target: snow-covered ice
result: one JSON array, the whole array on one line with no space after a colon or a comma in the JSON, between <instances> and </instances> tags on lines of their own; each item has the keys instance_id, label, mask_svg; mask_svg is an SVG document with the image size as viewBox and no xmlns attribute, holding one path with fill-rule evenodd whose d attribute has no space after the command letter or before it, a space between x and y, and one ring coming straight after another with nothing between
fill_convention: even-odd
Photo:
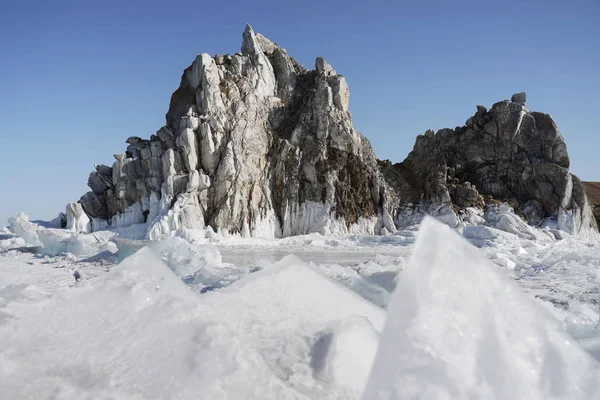
<instances>
[{"instance_id":1,"label":"snow-covered ice","mask_svg":"<svg viewBox=\"0 0 600 400\"><path fill-rule=\"evenodd\" d=\"M292 256L220 291L201 295L187 287L150 249L144 248L104 275L81 283L68 285L70 274L40 265L27 266L15 259L3 260L0 269L9 277L1 286L0 353L1 391L6 398L66 399L81 398L273 399L358 398L362 390L385 315L384 311L332 281ZM43 269L45 276L56 281L52 284L36 278ZM332 336L327 344L320 339L323 335ZM6 285L10 280L29 283ZM357 358L363 361L353 364L346 361Z\"/></svg>"},{"instance_id":2,"label":"snow-covered ice","mask_svg":"<svg viewBox=\"0 0 600 400\"><path fill-rule=\"evenodd\" d=\"M102 231L91 234L79 234L66 230L54 228L48 228L29 221L28 217L24 214L20 214L9 218L10 229L30 246L38 247L41 254L52 255L57 255L63 253L70 253L80 256L87 256L95 254L102 251L108 250L117 251L116 246L109 240L114 236L114 232Z\"/></svg>"},{"instance_id":3,"label":"snow-covered ice","mask_svg":"<svg viewBox=\"0 0 600 400\"><path fill-rule=\"evenodd\" d=\"M281 239L263 239L181 228L157 240L146 240L148 225L140 224L90 234L78 234L30 222L24 214L11 219L11 230L2 229L0 241L0 398L70 399L75 398L337 399L406 398L422 384L439 398L490 398L596 398L600 380L596 359L600 360L599 302L600 238L596 235L578 236L525 226L508 208L488 211L485 227L477 217L451 230L427 220L419 232L414 226L382 236L309 234ZM398 382L409 382L394 396ZM83 280L76 283L72 273L79 271ZM366 395L362 395L368 378L371 382ZM380 340L389 304L389 317ZM425 389L415 398L427 398Z\"/></svg>"},{"instance_id":4,"label":"snow-covered ice","mask_svg":"<svg viewBox=\"0 0 600 400\"><path fill-rule=\"evenodd\" d=\"M600 399L600 366L562 328L556 319L498 271L476 250L467 242L433 219L425 219L422 225L409 267L400 275L390 306L370 378L363 399Z\"/></svg>"}]
</instances>

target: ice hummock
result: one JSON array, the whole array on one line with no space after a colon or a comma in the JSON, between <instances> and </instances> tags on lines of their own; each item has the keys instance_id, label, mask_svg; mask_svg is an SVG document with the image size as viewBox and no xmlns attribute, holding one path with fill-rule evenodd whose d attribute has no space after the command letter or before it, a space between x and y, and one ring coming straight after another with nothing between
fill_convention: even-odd
<instances>
[{"instance_id":1,"label":"ice hummock","mask_svg":"<svg viewBox=\"0 0 600 400\"><path fill-rule=\"evenodd\" d=\"M376 347L385 312L291 256L224 289L200 295L182 282L149 248L143 248L107 273L89 280L51 290L44 290L33 285L13 285L5 281L0 282L0 392L3 398L70 399L80 398L273 399L350 399L360 397ZM49 268L56 280L60 270ZM45 269L34 268L39 275ZM0 260L0 267L9 266Z\"/></svg>"},{"instance_id":2,"label":"ice hummock","mask_svg":"<svg viewBox=\"0 0 600 400\"><path fill-rule=\"evenodd\" d=\"M559 394L580 374L598 367L584 359L575 341L565 334L565 328L589 353L600 360L600 332L596 333L598 312L596 272L600 266L598 241L569 235L562 239L536 228L532 237L511 222L504 224L497 226L468 226L457 229L481 250L463 244L447 229L402 230L386 236L328 236L313 234L272 241L179 228L171 237L156 241L116 240L120 252L130 245L130 255L145 245L150 246L126 260L118 267L78 259L68 254L53 258L39 257L13 251L0 251L0 377L0 393L17 398L35 394L36 398L129 398L133 397L194 398L360 398L376 352L388 300L400 295L418 305L422 316L440 315L430 326L469 317L469 328L499 340L485 353L486 346L463 342L440 328L429 346L453 362L461 357L482 368L456 369L450 378L424 364L426 386L433 387L441 381L466 391L470 371L472 380L490 379L477 374L496 357L502 373L510 378L558 354L546 370L566 370L556 376L558 398L572 398ZM120 233L120 238L144 238L142 224L83 236L34 224L22 217L18 225L47 247L49 234L71 239L46 248L64 250L67 243L84 243L93 238L88 251L99 251L95 237L104 241ZM456 252L473 260L452 259L463 268L448 263L446 270L432 265L405 270L411 251L422 255L431 249L450 260ZM442 292L472 300L451 308L452 302L431 302L427 297ZM521 290L497 280L499 273L514 277L527 294L518 294ZM18 239L7 233L0 247L12 248ZM74 283L71 269L83 267L83 282ZM535 353L532 361L517 357L516 351ZM523 315L534 310L541 315L523 323ZM310 265L290 256L273 265L273 261L294 252ZM484 380L490 399L497 387ZM476 254L484 254L498 266L490 266ZM414 355L416 343L400 343ZM521 326L531 349L522 347ZM550 339L569 340L570 345L559 346ZM417 294L405 290L416 281ZM507 331L518 338L507 344ZM392 299L391 318L398 315ZM439 282L428 279L440 272ZM447 344L453 339L459 344L456 348ZM572 345L570 354L559 353ZM545 345L554 352L542 353ZM253 272L253 264L263 271Z\"/></svg>"},{"instance_id":3,"label":"ice hummock","mask_svg":"<svg viewBox=\"0 0 600 400\"><path fill-rule=\"evenodd\" d=\"M11 230L28 244L37 248L41 254L54 256L63 253L71 253L78 256L91 256L107 250L114 252L118 249L110 240L115 233L107 231L98 232L91 234L78 234L69 230L44 227L38 223L30 222L28 216L23 213L19 214L9 218L9 222Z\"/></svg>"},{"instance_id":4,"label":"ice hummock","mask_svg":"<svg viewBox=\"0 0 600 400\"><path fill-rule=\"evenodd\" d=\"M389 305L387 319L379 344L379 348L363 398L368 399L544 399L600 399L600 366L564 330L556 320L498 271L473 247L441 223L429 218L423 221L409 266L398 278L398 283Z\"/></svg>"}]
</instances>

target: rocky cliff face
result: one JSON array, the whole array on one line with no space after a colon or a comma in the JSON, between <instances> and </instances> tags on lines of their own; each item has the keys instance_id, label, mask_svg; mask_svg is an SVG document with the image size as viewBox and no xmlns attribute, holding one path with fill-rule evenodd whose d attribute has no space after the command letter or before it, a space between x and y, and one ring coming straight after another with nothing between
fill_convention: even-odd
<instances>
[{"instance_id":1,"label":"rocky cliff face","mask_svg":"<svg viewBox=\"0 0 600 400\"><path fill-rule=\"evenodd\" d=\"M348 232L379 233L381 229L395 230L390 214L396 203L395 194L389 189L377 167L377 161L368 140L354 130L348 110L349 94L347 81L321 58L316 58L315 70L308 70L300 65L282 48L246 26L240 54L211 56L201 53L184 72L179 88L174 92L166 118L167 124L148 140L130 137L126 153L114 155L116 160L112 167L100 165L90 175L88 184L92 190L80 199L83 209L91 217L93 230L151 221L150 238L181 227L200 228L205 226L255 236L284 236L313 232Z\"/></svg>"},{"instance_id":2,"label":"rocky cliff face","mask_svg":"<svg viewBox=\"0 0 600 400\"><path fill-rule=\"evenodd\" d=\"M477 106L477 113L467 121L465 126L452 129L443 129L435 133L429 130L423 135L418 136L413 150L403 162L395 165L384 162L379 165L387 180L400 195L401 206L408 203L418 204L426 210L443 207L456 210L467 207L480 207L490 201L506 201L531 224L539 224L554 218L559 229L573 233L588 228L598 230L582 182L568 170L570 162L565 142L549 114L529 111L525 105L526 97L524 92L513 96L511 100L498 102L488 111L484 106Z\"/></svg>"},{"instance_id":3,"label":"rocky cliff face","mask_svg":"<svg viewBox=\"0 0 600 400\"><path fill-rule=\"evenodd\" d=\"M67 207L68 226L76 231L95 230L148 222L149 238L157 238L180 227L201 228L206 226L246 236L277 237L313 232L330 233L375 233L395 231L407 215L432 214L452 225L460 222L462 212L472 207L483 208L487 202L507 201L532 224L552 223L560 229L576 233L585 228L597 228L582 182L569 172L569 159L564 141L550 115L527 110L525 93L516 94L511 100L497 103L489 111L481 105L463 127L430 131L418 136L413 150L403 162L394 165L388 161L378 161L367 139L354 130L348 109L349 93L347 81L320 57L316 59L314 70L299 65L284 49L246 26L241 51L231 56L200 54L184 72L178 89L173 93L164 126L147 140L130 136L126 153L116 155L113 167L98 165L87 181L92 190L79 199L82 207Z\"/></svg>"}]
</instances>

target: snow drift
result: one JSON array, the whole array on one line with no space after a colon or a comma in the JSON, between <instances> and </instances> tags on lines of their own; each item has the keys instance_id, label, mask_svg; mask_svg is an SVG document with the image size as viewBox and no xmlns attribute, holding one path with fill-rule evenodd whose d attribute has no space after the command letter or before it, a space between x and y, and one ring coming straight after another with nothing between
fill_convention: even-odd
<instances>
[{"instance_id":1,"label":"snow drift","mask_svg":"<svg viewBox=\"0 0 600 400\"><path fill-rule=\"evenodd\" d=\"M96 254L108 250L114 252L118 249L109 240L114 236L115 232L103 231L92 234L80 234L76 231L44 227L34 222L30 222L28 216L23 213L10 217L8 222L12 231L27 243L38 248L41 254L54 256L55 255L68 252L78 256L87 256Z\"/></svg>"},{"instance_id":2,"label":"snow drift","mask_svg":"<svg viewBox=\"0 0 600 400\"><path fill-rule=\"evenodd\" d=\"M7 286L0 282L0 377L0 397L10 399L30 398L43 399L199 399L306 399L315 398L346 399L360 396L377 343L378 331L383 326L384 311L315 271L294 257L290 257L223 290L202 295L191 290L149 248L143 248L104 276L52 293L30 286ZM345 360L360 360L355 365Z\"/></svg>"}]
</instances>

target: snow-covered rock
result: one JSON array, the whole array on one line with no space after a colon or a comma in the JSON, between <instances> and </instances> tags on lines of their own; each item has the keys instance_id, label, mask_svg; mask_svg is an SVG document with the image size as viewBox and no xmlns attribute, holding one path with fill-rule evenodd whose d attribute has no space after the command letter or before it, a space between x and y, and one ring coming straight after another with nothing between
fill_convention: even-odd
<instances>
[{"instance_id":1,"label":"snow-covered rock","mask_svg":"<svg viewBox=\"0 0 600 400\"><path fill-rule=\"evenodd\" d=\"M384 226L389 233L395 231L391 216L395 205L394 194L383 181L370 142L353 128L348 108L349 94L346 80L321 58L317 58L314 70L308 70L300 65L282 48L247 26L243 34L242 51L232 56L200 54L183 73L180 86L173 94L166 118L167 124L148 140L132 137L125 153L116 155L113 167L97 166L87 182L92 190L80 199L83 208L93 219L92 229L149 222L149 239L160 238L181 227L196 229L210 226L215 230L246 236L277 237L314 232L359 232L379 234Z\"/></svg>"},{"instance_id":2,"label":"snow-covered rock","mask_svg":"<svg viewBox=\"0 0 600 400\"><path fill-rule=\"evenodd\" d=\"M489 111L484 106L477 106L477 112L461 127L440 130L434 133L431 129L418 136L413 149L404 161L393 165L389 162L380 162L380 166L386 180L399 194L401 205L421 203L420 208L424 210L432 205L445 204L450 208L484 207L485 202L508 201L530 224L537 225L547 218L558 219L558 228L574 235L589 230L599 231L582 182L574 175L569 172L570 161L565 141L551 116L545 113L529 111L524 103L525 93L519 93L514 96L515 102L506 100L495 103Z\"/></svg>"},{"instance_id":3,"label":"snow-covered rock","mask_svg":"<svg viewBox=\"0 0 600 400\"><path fill-rule=\"evenodd\" d=\"M180 228L201 229L208 225L215 231L254 237L271 238L311 233L338 234L389 234L419 222L428 214L454 228L484 223L479 212L488 204L506 200L533 226L551 219L558 229L575 235L598 228L582 182L569 172L570 161L564 139L549 114L529 111L525 105L526 93L515 94L514 101L498 101L489 111L481 105L463 127L418 135L412 151L401 164L377 160L369 141L354 129L349 111L349 91L346 79L320 56L311 71L296 62L283 48L248 27L243 31L241 53L211 56L202 52L182 74L180 85L171 97L165 125L147 140L131 136L125 153L115 154L113 166L96 165L88 180L89 191L79 201L90 224L72 202L68 226L80 233L147 223L148 239L160 239ZM503 216L502 229L522 229Z\"/></svg>"},{"instance_id":4,"label":"snow-covered rock","mask_svg":"<svg viewBox=\"0 0 600 400\"><path fill-rule=\"evenodd\" d=\"M506 232L514 234L524 239L533 240L547 240L548 236L539 230L534 228L526 223L524 220L515 214L513 208L506 204L488 206L484 218L487 225Z\"/></svg>"}]
</instances>

